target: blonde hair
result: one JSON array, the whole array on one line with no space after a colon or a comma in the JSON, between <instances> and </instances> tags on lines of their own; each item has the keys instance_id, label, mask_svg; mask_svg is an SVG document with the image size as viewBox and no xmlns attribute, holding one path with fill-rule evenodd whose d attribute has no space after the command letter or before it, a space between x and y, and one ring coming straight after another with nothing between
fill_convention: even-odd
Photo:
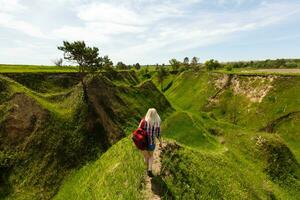
<instances>
[{"instance_id":1,"label":"blonde hair","mask_svg":"<svg viewBox=\"0 0 300 200\"><path fill-rule=\"evenodd\" d=\"M150 110L149 108L145 117L145 122L146 120L148 124L152 127L160 127L161 119L157 112L155 108L150 108Z\"/></svg>"}]
</instances>

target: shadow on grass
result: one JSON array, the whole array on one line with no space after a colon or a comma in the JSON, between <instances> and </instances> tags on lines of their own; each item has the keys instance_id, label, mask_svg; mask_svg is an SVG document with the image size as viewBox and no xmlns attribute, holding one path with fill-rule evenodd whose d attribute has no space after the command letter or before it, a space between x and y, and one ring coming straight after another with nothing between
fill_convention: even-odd
<instances>
[{"instance_id":1,"label":"shadow on grass","mask_svg":"<svg viewBox=\"0 0 300 200\"><path fill-rule=\"evenodd\" d=\"M166 184L160 175L156 176L151 179L152 191L155 194L161 197L161 199L167 200L171 200L174 199Z\"/></svg>"}]
</instances>

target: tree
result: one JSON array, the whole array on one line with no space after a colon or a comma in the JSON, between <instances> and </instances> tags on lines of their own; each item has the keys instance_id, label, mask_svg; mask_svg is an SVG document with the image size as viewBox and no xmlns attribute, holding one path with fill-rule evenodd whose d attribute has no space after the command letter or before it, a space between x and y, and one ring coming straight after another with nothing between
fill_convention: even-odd
<instances>
[{"instance_id":1,"label":"tree","mask_svg":"<svg viewBox=\"0 0 300 200\"><path fill-rule=\"evenodd\" d=\"M191 61L191 63L192 67L196 67L198 65L199 59L198 57L193 57Z\"/></svg>"},{"instance_id":2,"label":"tree","mask_svg":"<svg viewBox=\"0 0 300 200\"><path fill-rule=\"evenodd\" d=\"M52 62L56 65L54 66L58 66L61 67L63 62L63 59L61 58L57 59L54 59Z\"/></svg>"},{"instance_id":3,"label":"tree","mask_svg":"<svg viewBox=\"0 0 300 200\"><path fill-rule=\"evenodd\" d=\"M173 58L173 60L172 58L169 62L171 66L173 71L177 71L178 70L180 66L180 62Z\"/></svg>"},{"instance_id":4,"label":"tree","mask_svg":"<svg viewBox=\"0 0 300 200\"><path fill-rule=\"evenodd\" d=\"M189 58L187 57L185 57L183 62L185 66L186 65L189 65Z\"/></svg>"},{"instance_id":5,"label":"tree","mask_svg":"<svg viewBox=\"0 0 300 200\"><path fill-rule=\"evenodd\" d=\"M119 61L116 66L117 69L120 70L125 70L129 68L123 63L124 62Z\"/></svg>"},{"instance_id":6,"label":"tree","mask_svg":"<svg viewBox=\"0 0 300 200\"><path fill-rule=\"evenodd\" d=\"M159 66L157 65L156 64L155 71L158 71L159 70Z\"/></svg>"},{"instance_id":7,"label":"tree","mask_svg":"<svg viewBox=\"0 0 300 200\"><path fill-rule=\"evenodd\" d=\"M108 56L104 56L103 59L103 68L106 70L111 70L113 66L113 63Z\"/></svg>"},{"instance_id":8,"label":"tree","mask_svg":"<svg viewBox=\"0 0 300 200\"><path fill-rule=\"evenodd\" d=\"M140 70L141 68L140 64L138 63L137 63L134 65L135 69Z\"/></svg>"},{"instance_id":9,"label":"tree","mask_svg":"<svg viewBox=\"0 0 300 200\"><path fill-rule=\"evenodd\" d=\"M216 60L212 59L210 60L205 62L205 64L204 64L207 69L207 70L211 71L209 70L214 70L221 67L221 64Z\"/></svg>"},{"instance_id":10,"label":"tree","mask_svg":"<svg viewBox=\"0 0 300 200\"><path fill-rule=\"evenodd\" d=\"M64 59L65 59L72 62L76 62L78 65L78 71L80 75L83 88L83 96L84 100L87 104L88 101L87 90L87 88L83 80L84 78L84 73L88 72L90 73L94 72L103 67L103 58L99 57L99 49L96 47L87 47L84 41L75 41L73 42L63 41L63 46L58 46L57 48L62 51L63 51L64 55Z\"/></svg>"},{"instance_id":11,"label":"tree","mask_svg":"<svg viewBox=\"0 0 300 200\"><path fill-rule=\"evenodd\" d=\"M165 77L167 74L167 72L165 68L163 67L159 67L158 72L157 70L158 76L157 75L158 79L158 83L159 82L161 86L161 91L163 88L163 84L162 86L163 82L163 81Z\"/></svg>"},{"instance_id":12,"label":"tree","mask_svg":"<svg viewBox=\"0 0 300 200\"><path fill-rule=\"evenodd\" d=\"M87 72L94 72L103 67L103 58L99 57L99 49L96 47L87 47L84 41L77 41L73 42L63 41L63 46L58 46L58 49L64 52L64 59L75 62L79 65L78 71L82 73Z\"/></svg>"}]
</instances>

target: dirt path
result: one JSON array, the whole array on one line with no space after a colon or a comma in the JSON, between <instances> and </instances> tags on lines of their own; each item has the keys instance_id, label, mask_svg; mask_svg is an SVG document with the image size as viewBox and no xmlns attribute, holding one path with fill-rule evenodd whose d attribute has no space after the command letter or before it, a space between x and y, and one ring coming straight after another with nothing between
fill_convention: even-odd
<instances>
[{"instance_id":1,"label":"dirt path","mask_svg":"<svg viewBox=\"0 0 300 200\"><path fill-rule=\"evenodd\" d=\"M154 156L153 169L152 169L155 176L155 177L152 178L148 176L146 176L145 181L145 199L150 200L160 200L164 192L162 188L161 181L160 173L161 171L161 158L160 158L162 147L161 149L157 143L157 147L155 151L154 152ZM165 146L165 144L162 145Z\"/></svg>"}]
</instances>

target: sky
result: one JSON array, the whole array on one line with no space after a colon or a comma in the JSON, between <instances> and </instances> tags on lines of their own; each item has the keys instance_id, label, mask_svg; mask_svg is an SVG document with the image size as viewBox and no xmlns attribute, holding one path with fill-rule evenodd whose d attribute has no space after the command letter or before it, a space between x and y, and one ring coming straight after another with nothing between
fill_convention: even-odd
<instances>
[{"instance_id":1,"label":"sky","mask_svg":"<svg viewBox=\"0 0 300 200\"><path fill-rule=\"evenodd\" d=\"M63 57L62 53L56 48L65 40L71 41L83 40L90 46L95 46L99 48L101 56L108 55L115 63L121 61L130 64L136 63L145 64L167 63L172 57L182 61L185 56L191 57L195 56L200 58L200 62L210 59L215 59L222 61L255 60L283 58L300 58L300 0L105 0L0 0L0 63L13 64L52 64L53 60Z\"/></svg>"}]
</instances>

